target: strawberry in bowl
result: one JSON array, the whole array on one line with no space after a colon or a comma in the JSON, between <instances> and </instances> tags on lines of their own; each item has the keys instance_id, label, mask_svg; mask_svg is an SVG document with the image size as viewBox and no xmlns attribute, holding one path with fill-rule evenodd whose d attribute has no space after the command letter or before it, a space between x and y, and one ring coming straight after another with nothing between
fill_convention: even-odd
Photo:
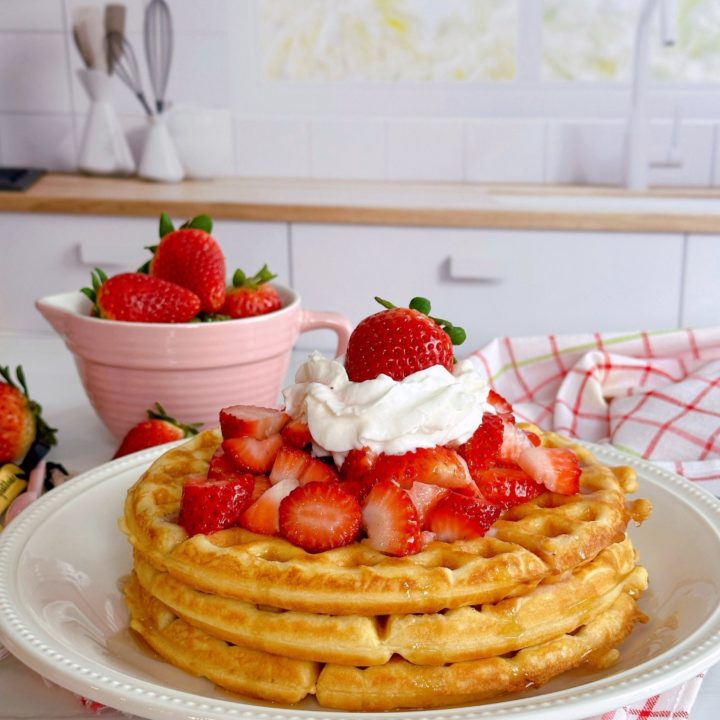
<instances>
[{"instance_id":1,"label":"strawberry in bowl","mask_svg":"<svg viewBox=\"0 0 720 720\"><path fill-rule=\"evenodd\" d=\"M61 337L74 356L76 367L91 405L118 441L136 424L146 420L146 410L158 401L176 417L199 422L207 427L215 424L219 409L228 403L271 405L278 402L294 344L302 332L326 327L337 334L337 355L344 353L351 329L348 321L340 314L305 310L296 291L277 282L265 266L253 290L264 296L274 293L275 299L268 312L235 318L222 313L228 294L225 258L217 241L212 235L212 222L207 215L199 215L176 229L165 213L160 220L160 242L151 248L154 256L136 272L123 272L110 277L100 270L94 271L90 288L38 299L35 306Z\"/></svg>"}]
</instances>

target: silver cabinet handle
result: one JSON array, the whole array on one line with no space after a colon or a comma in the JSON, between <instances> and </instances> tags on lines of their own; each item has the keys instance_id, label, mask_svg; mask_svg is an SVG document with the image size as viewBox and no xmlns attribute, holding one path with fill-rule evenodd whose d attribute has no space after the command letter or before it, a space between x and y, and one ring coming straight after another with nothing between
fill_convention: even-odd
<instances>
[{"instance_id":1,"label":"silver cabinet handle","mask_svg":"<svg viewBox=\"0 0 720 720\"><path fill-rule=\"evenodd\" d=\"M489 257L484 253L476 255L450 255L447 261L448 279L460 281L469 281L494 284L502 282L504 273L501 262L497 258Z\"/></svg>"},{"instance_id":2,"label":"silver cabinet handle","mask_svg":"<svg viewBox=\"0 0 720 720\"><path fill-rule=\"evenodd\" d=\"M144 256L145 251L122 241L114 240L87 239L78 243L78 254L81 263L90 267L106 267L110 266L134 268L138 267L149 258L149 254Z\"/></svg>"}]
</instances>

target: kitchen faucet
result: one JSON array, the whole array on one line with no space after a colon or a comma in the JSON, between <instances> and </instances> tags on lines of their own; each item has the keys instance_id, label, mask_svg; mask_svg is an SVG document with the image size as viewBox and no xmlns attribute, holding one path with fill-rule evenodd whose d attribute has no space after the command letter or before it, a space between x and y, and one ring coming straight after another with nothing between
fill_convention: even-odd
<instances>
[{"instance_id":1,"label":"kitchen faucet","mask_svg":"<svg viewBox=\"0 0 720 720\"><path fill-rule=\"evenodd\" d=\"M674 45L676 41L677 17L677 0L645 0L641 9L636 29L634 55L634 64L633 81L625 143L625 184L627 188L635 190L646 190L648 185L650 119L648 109L648 85L650 77L649 58L649 38L651 21L659 5L661 42L666 46Z\"/></svg>"}]
</instances>

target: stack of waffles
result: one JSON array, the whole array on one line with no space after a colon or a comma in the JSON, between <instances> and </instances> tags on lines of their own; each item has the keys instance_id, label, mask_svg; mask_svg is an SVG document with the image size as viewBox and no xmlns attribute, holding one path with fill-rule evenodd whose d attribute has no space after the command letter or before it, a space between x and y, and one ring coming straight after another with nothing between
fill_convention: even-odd
<instances>
[{"instance_id":1,"label":"stack of waffles","mask_svg":"<svg viewBox=\"0 0 720 720\"><path fill-rule=\"evenodd\" d=\"M543 447L573 449L581 465L580 492L572 494L545 492L504 512L483 537L429 542L418 552L397 558L377 550L365 539L321 552L309 552L281 537L255 533L239 526L191 536L177 523L186 479L204 474L223 440L219 430L206 431L160 456L129 491L121 524L134 549L134 564L124 589L133 631L161 656L175 666L233 692L259 699L292 705L311 695L324 707L354 712L447 706L478 702L539 686L561 673L584 664L594 668L606 668L616 660L618 647L637 623L645 619L636 602L647 586L647 575L627 534L629 521L642 522L650 513L649 502L626 498L638 488L633 468L604 466L584 447L533 427Z\"/></svg>"}]
</instances>

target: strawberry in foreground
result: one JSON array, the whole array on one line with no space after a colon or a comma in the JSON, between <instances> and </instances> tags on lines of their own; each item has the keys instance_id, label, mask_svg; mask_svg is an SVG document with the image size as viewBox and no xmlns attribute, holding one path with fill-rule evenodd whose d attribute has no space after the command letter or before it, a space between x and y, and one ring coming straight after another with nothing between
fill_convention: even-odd
<instances>
[{"instance_id":1,"label":"strawberry in foreground","mask_svg":"<svg viewBox=\"0 0 720 720\"><path fill-rule=\"evenodd\" d=\"M200 215L190 220L176 231L167 213L162 213L160 221L160 244L149 248L154 254L148 266L149 275L175 283L193 292L199 297L202 311L208 313L217 313L222 307L226 299L225 257L218 243L212 236L212 219L206 215Z\"/></svg>"},{"instance_id":2,"label":"strawberry in foreground","mask_svg":"<svg viewBox=\"0 0 720 720\"><path fill-rule=\"evenodd\" d=\"M18 366L16 370L16 381L12 378L9 367L0 367L0 429L0 463L21 461L26 455L35 442L47 448L56 444L56 429L49 427L41 417L42 407L29 397L26 380L22 367Z\"/></svg>"},{"instance_id":3,"label":"strawberry in foreground","mask_svg":"<svg viewBox=\"0 0 720 720\"><path fill-rule=\"evenodd\" d=\"M319 552L343 546L356 540L361 530L362 512L360 504L356 498L343 491L338 483L312 482L292 490L281 502L279 508L279 530L281 535L294 544L310 552Z\"/></svg>"},{"instance_id":4,"label":"strawberry in foreground","mask_svg":"<svg viewBox=\"0 0 720 720\"><path fill-rule=\"evenodd\" d=\"M118 458L131 453L158 445L182 439L197 434L200 423L183 424L168 415L160 403L155 403L155 409L147 409L148 419L139 423L130 429L123 439L113 458Z\"/></svg>"},{"instance_id":5,"label":"strawberry in foreground","mask_svg":"<svg viewBox=\"0 0 720 720\"><path fill-rule=\"evenodd\" d=\"M452 372L454 360L453 345L458 345L465 341L465 332L462 328L453 326L450 322L429 316L430 302L424 298L416 297L410 303L409 308L399 308L380 298L375 298L385 309L366 318L359 323L350 337L345 358L345 365L350 381L361 382L385 374L398 381L409 375L434 365L440 365Z\"/></svg>"},{"instance_id":6,"label":"strawberry in foreground","mask_svg":"<svg viewBox=\"0 0 720 720\"><path fill-rule=\"evenodd\" d=\"M281 309L282 303L277 290L267 283L277 276L271 272L265 264L254 276L248 277L242 270L238 269L234 272L232 286L227 291L225 303L220 313L233 318L243 318L266 314Z\"/></svg>"},{"instance_id":7,"label":"strawberry in foreground","mask_svg":"<svg viewBox=\"0 0 720 720\"><path fill-rule=\"evenodd\" d=\"M254 476L246 475L228 480L211 480L200 474L187 479L184 485L178 522L190 536L201 533L208 534L235 525L250 501L254 483Z\"/></svg>"},{"instance_id":8,"label":"strawberry in foreground","mask_svg":"<svg viewBox=\"0 0 720 720\"><path fill-rule=\"evenodd\" d=\"M175 283L140 273L122 273L109 278L99 267L91 275L93 287L80 289L93 302L93 315L105 319L119 321L154 323L176 323L189 322L200 312L200 298L189 290Z\"/></svg>"}]
</instances>

